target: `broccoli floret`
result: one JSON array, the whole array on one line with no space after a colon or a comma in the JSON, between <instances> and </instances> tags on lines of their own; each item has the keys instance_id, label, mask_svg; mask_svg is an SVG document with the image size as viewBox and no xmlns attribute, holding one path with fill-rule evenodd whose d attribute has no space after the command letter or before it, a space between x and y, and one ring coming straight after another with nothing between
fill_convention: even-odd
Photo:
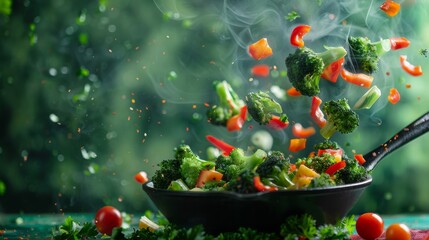
<instances>
[{"instance_id":1,"label":"broccoli floret","mask_svg":"<svg viewBox=\"0 0 429 240\"><path fill-rule=\"evenodd\" d=\"M347 54L346 50L342 47L332 47L326 48L327 50L321 53L316 53L312 50L306 47L298 48L293 54L289 54L285 61L288 77L291 83L302 95L311 96L317 95L320 91L319 85L320 77L325 67L345 56Z\"/></svg>"},{"instance_id":2,"label":"broccoli floret","mask_svg":"<svg viewBox=\"0 0 429 240\"><path fill-rule=\"evenodd\" d=\"M251 155L246 156L243 149L237 148L231 152L229 156L220 155L216 161L216 170L223 174L223 180L228 181L232 179L237 178L242 172L247 170L254 171L258 165L265 161L267 154L265 151L259 149Z\"/></svg>"},{"instance_id":3,"label":"broccoli floret","mask_svg":"<svg viewBox=\"0 0 429 240\"><path fill-rule=\"evenodd\" d=\"M328 101L324 104L322 109L326 116L326 123L320 130L321 135L328 140L335 132L338 132L344 134L353 132L359 125L359 118L358 114L351 109L348 103L347 99L341 99L337 100L332 100Z\"/></svg>"},{"instance_id":4,"label":"broccoli floret","mask_svg":"<svg viewBox=\"0 0 429 240\"><path fill-rule=\"evenodd\" d=\"M345 67L353 72L359 73L370 74L374 73L377 70L380 57L391 49L391 44L389 39L385 39L377 42L372 42L366 37L356 37L350 36L348 39L349 51L350 55L346 62Z\"/></svg>"},{"instance_id":5,"label":"broccoli floret","mask_svg":"<svg viewBox=\"0 0 429 240\"><path fill-rule=\"evenodd\" d=\"M240 113L241 107L245 105L244 101L240 99L227 81L215 81L213 84L219 99L219 103L217 105L213 105L207 112L207 116L210 123L214 125L226 126L227 122L231 117Z\"/></svg>"},{"instance_id":6,"label":"broccoli floret","mask_svg":"<svg viewBox=\"0 0 429 240\"><path fill-rule=\"evenodd\" d=\"M334 156L330 154L324 154L320 156L315 156L304 158L300 158L296 161L295 165L296 163L297 168L302 164L312 169L318 173L323 173L327 170L329 166L336 163L336 160Z\"/></svg>"},{"instance_id":7,"label":"broccoli floret","mask_svg":"<svg viewBox=\"0 0 429 240\"><path fill-rule=\"evenodd\" d=\"M201 170L206 170L213 169L215 166L215 162L205 160L201 159L196 155L195 154L192 156L188 156L183 158L182 163L180 166L180 172L185 183L191 188L195 186Z\"/></svg>"},{"instance_id":8,"label":"broccoli floret","mask_svg":"<svg viewBox=\"0 0 429 240\"><path fill-rule=\"evenodd\" d=\"M158 166L159 167L155 172L153 178L152 176L152 181L154 185L155 188L166 189L168 188L171 182L181 178L180 168L182 161L177 159L167 159L169 160L164 160L159 163Z\"/></svg>"},{"instance_id":9,"label":"broccoli floret","mask_svg":"<svg viewBox=\"0 0 429 240\"><path fill-rule=\"evenodd\" d=\"M211 181L205 182L204 186L202 188L203 191L221 191L225 190L225 187L226 181L220 180L222 181Z\"/></svg>"},{"instance_id":10,"label":"broccoli floret","mask_svg":"<svg viewBox=\"0 0 429 240\"><path fill-rule=\"evenodd\" d=\"M343 184L354 183L366 180L368 177L368 173L365 168L358 163L355 159L351 158L343 158L346 162L346 167L340 170L339 171L337 175L337 180L336 180L338 184Z\"/></svg>"},{"instance_id":11,"label":"broccoli floret","mask_svg":"<svg viewBox=\"0 0 429 240\"><path fill-rule=\"evenodd\" d=\"M256 170L256 173L258 173L262 180L267 179L273 183L278 186L287 188L293 184L289 177L288 173L290 165L290 160L284 157L283 153L277 151L273 151L267 158L264 162L259 165Z\"/></svg>"},{"instance_id":12,"label":"broccoli floret","mask_svg":"<svg viewBox=\"0 0 429 240\"><path fill-rule=\"evenodd\" d=\"M190 146L185 144L182 144L175 148L175 156L174 154L175 159L182 161L185 157L196 157L196 154L191 150Z\"/></svg>"},{"instance_id":13,"label":"broccoli floret","mask_svg":"<svg viewBox=\"0 0 429 240\"><path fill-rule=\"evenodd\" d=\"M240 148L235 148L230 154L230 156L235 165L238 165L240 169L244 171L245 170L255 171L258 165L265 161L267 157L267 153L264 151L260 149L256 150L252 155L245 155L245 154L244 150Z\"/></svg>"},{"instance_id":14,"label":"broccoli floret","mask_svg":"<svg viewBox=\"0 0 429 240\"><path fill-rule=\"evenodd\" d=\"M240 193L253 193L258 192L254 184L254 177L257 176L256 172L247 169L243 171L242 170L239 175L231 179L226 186L226 190L235 192Z\"/></svg>"},{"instance_id":15,"label":"broccoli floret","mask_svg":"<svg viewBox=\"0 0 429 240\"><path fill-rule=\"evenodd\" d=\"M225 181L229 181L232 178L236 176L238 176L239 173L241 168L237 165L235 163L231 158L231 157L223 155L219 155L215 162L216 164L216 170L221 173L223 174L223 178Z\"/></svg>"},{"instance_id":16,"label":"broccoli floret","mask_svg":"<svg viewBox=\"0 0 429 240\"><path fill-rule=\"evenodd\" d=\"M281 105L277 102L266 92L260 91L256 93L255 92L251 92L245 97L246 101L247 108L249 113L255 121L262 125L265 125L269 123L274 113L281 114L283 111ZM285 119L287 122L287 117Z\"/></svg>"},{"instance_id":17,"label":"broccoli floret","mask_svg":"<svg viewBox=\"0 0 429 240\"><path fill-rule=\"evenodd\" d=\"M318 143L314 145L314 148L317 152L317 150L334 149L340 149L340 147L337 142L329 140L330 139L326 139L322 142Z\"/></svg>"},{"instance_id":18,"label":"broccoli floret","mask_svg":"<svg viewBox=\"0 0 429 240\"><path fill-rule=\"evenodd\" d=\"M323 173L318 177L313 178L309 185L308 184L308 188L317 188L324 187L335 186L336 184L334 180L332 179L331 178L329 174Z\"/></svg>"}]
</instances>

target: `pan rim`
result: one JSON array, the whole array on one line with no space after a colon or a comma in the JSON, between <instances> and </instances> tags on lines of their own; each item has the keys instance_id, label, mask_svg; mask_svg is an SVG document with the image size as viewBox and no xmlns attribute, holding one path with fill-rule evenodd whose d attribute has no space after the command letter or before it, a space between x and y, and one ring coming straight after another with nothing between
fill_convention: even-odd
<instances>
[{"instance_id":1,"label":"pan rim","mask_svg":"<svg viewBox=\"0 0 429 240\"><path fill-rule=\"evenodd\" d=\"M270 192L246 193L238 193L227 191L173 191L164 189L160 189L154 188L152 180L142 185L143 189L146 193L155 193L177 197L218 197L245 199L258 198L263 196L266 197L272 195L281 195L285 196L290 195L310 195L331 194L336 192L345 191L349 191L364 188L368 186L372 183L372 177L368 175L367 179L363 181L355 183L333 186L334 187L316 188L309 189L287 190L282 190Z\"/></svg>"}]
</instances>

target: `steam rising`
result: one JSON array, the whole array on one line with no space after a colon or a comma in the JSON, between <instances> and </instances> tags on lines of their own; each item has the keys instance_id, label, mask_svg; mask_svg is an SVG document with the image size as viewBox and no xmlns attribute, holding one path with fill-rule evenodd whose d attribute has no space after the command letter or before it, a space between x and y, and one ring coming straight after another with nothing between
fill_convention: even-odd
<instances>
[{"instance_id":1,"label":"steam rising","mask_svg":"<svg viewBox=\"0 0 429 240\"><path fill-rule=\"evenodd\" d=\"M388 17L380 9L380 1L363 1L349 0L333 1L325 0L267 1L255 0L247 1L229 0L204 2L204 8L199 1L176 1L154 0L161 12L172 20L193 22L191 27L183 31L196 31L205 31L218 39L206 43L196 35L192 41L194 49L204 45L204 54L197 53L195 57L200 59L177 59L173 52L163 60L155 60L152 64L161 64L166 67L165 72L173 70L179 73L177 81L164 82L161 89L159 83L166 73L152 72L149 66L147 70L149 76L157 90L159 95L175 103L200 103L208 101L207 96L214 96L211 89L200 91L214 80L228 80L235 88L239 88L239 94L243 96L250 91L259 90L269 90L271 86L277 85L286 90L291 85L285 77L273 77L266 79L258 79L250 75L249 70L252 66L258 63L267 64L277 71L285 71L284 60L287 55L296 50L289 42L290 34L293 28L300 24L308 24L313 28L304 38L306 46L311 48L317 52L323 52L325 46L344 46L347 50L347 37L352 36L360 36L367 37L372 41L394 37L403 36L412 37L402 26L401 12L394 18ZM381 125L381 118L376 116L388 103L386 99L389 89L395 85L394 73L401 70L397 61L397 53L391 52L383 56L379 64L379 69L374 75L374 84L380 88L383 94L371 110L358 112L372 120L374 125ZM367 89L345 83L340 77L335 85L321 79L321 91L320 95L324 100L347 97L352 106ZM247 52L247 47L252 43L266 36L274 54L269 58L257 61L250 58ZM310 99L301 101L287 100L283 103L285 112L293 119L308 117L308 107L310 103ZM201 22L212 23L212 28L203 30L199 28ZM181 41L184 46L190 43L189 39L183 40L184 36L175 36L175 41ZM229 54L220 56L215 49L220 47L227 49ZM293 20L286 18L291 11L298 13L299 17ZM282 132L278 132L276 137L285 141L288 137ZM193 14L197 8L207 9L197 15ZM191 81L194 87L188 88ZM246 134L240 133L241 138ZM209 58L207 54L213 54Z\"/></svg>"}]
</instances>

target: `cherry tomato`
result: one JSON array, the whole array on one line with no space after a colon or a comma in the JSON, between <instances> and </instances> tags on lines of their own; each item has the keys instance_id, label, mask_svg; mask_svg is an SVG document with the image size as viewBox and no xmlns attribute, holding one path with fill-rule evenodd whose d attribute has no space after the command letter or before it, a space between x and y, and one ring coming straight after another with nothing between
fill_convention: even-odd
<instances>
[{"instance_id":1,"label":"cherry tomato","mask_svg":"<svg viewBox=\"0 0 429 240\"><path fill-rule=\"evenodd\" d=\"M134 175L134 179L139 183L143 184L147 182L148 180L147 173L143 171L142 171L138 172L138 173Z\"/></svg>"},{"instance_id":2,"label":"cherry tomato","mask_svg":"<svg viewBox=\"0 0 429 240\"><path fill-rule=\"evenodd\" d=\"M398 223L394 223L389 226L386 231L386 240L410 240L411 238L411 234L409 228L404 224Z\"/></svg>"},{"instance_id":3,"label":"cherry tomato","mask_svg":"<svg viewBox=\"0 0 429 240\"><path fill-rule=\"evenodd\" d=\"M111 206L105 206L101 208L100 208L96 214L95 219L95 223L96 227L100 233L104 234L111 235L112 233L113 228L122 226L122 217L120 211L115 208Z\"/></svg>"},{"instance_id":4,"label":"cherry tomato","mask_svg":"<svg viewBox=\"0 0 429 240\"><path fill-rule=\"evenodd\" d=\"M359 236L367 240L373 240L379 237L383 233L384 229L384 222L382 218L378 215L374 213L365 213L358 217L358 218L356 222L356 230Z\"/></svg>"}]
</instances>

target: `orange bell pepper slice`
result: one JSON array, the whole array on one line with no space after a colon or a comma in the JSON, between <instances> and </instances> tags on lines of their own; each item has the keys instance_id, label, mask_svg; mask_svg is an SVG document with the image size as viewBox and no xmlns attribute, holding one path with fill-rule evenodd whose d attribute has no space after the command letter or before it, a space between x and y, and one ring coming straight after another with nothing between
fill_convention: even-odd
<instances>
[{"instance_id":1,"label":"orange bell pepper slice","mask_svg":"<svg viewBox=\"0 0 429 240\"><path fill-rule=\"evenodd\" d=\"M292 138L294 139L290 139L289 151L293 152L297 152L302 150L306 148L306 143L307 139L305 138Z\"/></svg>"},{"instance_id":2,"label":"orange bell pepper slice","mask_svg":"<svg viewBox=\"0 0 429 240\"><path fill-rule=\"evenodd\" d=\"M395 88L391 88L388 96L388 100L390 103L395 104L399 102L400 100L400 95L399 91Z\"/></svg>"},{"instance_id":3,"label":"orange bell pepper slice","mask_svg":"<svg viewBox=\"0 0 429 240\"><path fill-rule=\"evenodd\" d=\"M416 66L412 64L407 61L407 56L403 55L401 55L400 58L400 62L402 69L408 73L409 74L413 76L421 76L423 73L421 66Z\"/></svg>"},{"instance_id":4,"label":"orange bell pepper slice","mask_svg":"<svg viewBox=\"0 0 429 240\"><path fill-rule=\"evenodd\" d=\"M359 164L362 165L366 162L365 157L364 159L363 154L354 154L354 157Z\"/></svg>"},{"instance_id":5,"label":"orange bell pepper slice","mask_svg":"<svg viewBox=\"0 0 429 240\"><path fill-rule=\"evenodd\" d=\"M363 87L368 88L371 86L374 79L374 77L372 76L361 73L354 73L350 72L343 68L341 71L341 75L343 79L347 82Z\"/></svg>"},{"instance_id":6,"label":"orange bell pepper slice","mask_svg":"<svg viewBox=\"0 0 429 240\"><path fill-rule=\"evenodd\" d=\"M286 93L290 96L294 96L295 97L303 95L294 87L289 87L291 88L287 89Z\"/></svg>"},{"instance_id":7,"label":"orange bell pepper slice","mask_svg":"<svg viewBox=\"0 0 429 240\"><path fill-rule=\"evenodd\" d=\"M311 126L306 128L305 128L299 123L295 123L292 127L292 133L295 137L300 138L307 138L315 134L316 132L315 128Z\"/></svg>"},{"instance_id":8,"label":"orange bell pepper slice","mask_svg":"<svg viewBox=\"0 0 429 240\"><path fill-rule=\"evenodd\" d=\"M258 60L269 57L270 56L273 54L271 47L269 46L267 38L261 38L261 39L254 43L248 46L248 52L250 56L256 60Z\"/></svg>"},{"instance_id":9,"label":"orange bell pepper slice","mask_svg":"<svg viewBox=\"0 0 429 240\"><path fill-rule=\"evenodd\" d=\"M392 17L398 14L400 10L401 6L400 4L391 0L386 0L380 7L381 10L385 12L388 16Z\"/></svg>"}]
</instances>

